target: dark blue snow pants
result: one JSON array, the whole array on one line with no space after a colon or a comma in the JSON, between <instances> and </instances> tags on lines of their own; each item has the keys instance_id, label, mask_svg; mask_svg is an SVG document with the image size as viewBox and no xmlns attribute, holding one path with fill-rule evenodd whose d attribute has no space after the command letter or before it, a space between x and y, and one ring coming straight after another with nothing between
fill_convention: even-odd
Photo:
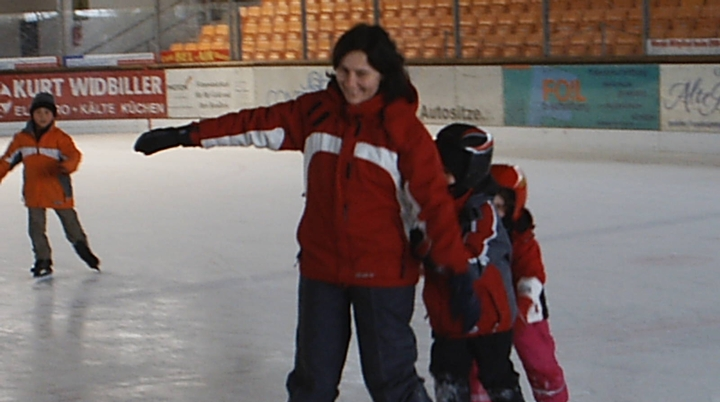
<instances>
[{"instance_id":1,"label":"dark blue snow pants","mask_svg":"<svg viewBox=\"0 0 720 402\"><path fill-rule=\"evenodd\" d=\"M410 324L414 308L415 286L387 288L371 287L344 287L301 277L299 282L298 319L296 342L295 367L288 377L287 386L290 402L334 402L339 394L339 385L348 350L351 333L351 305L355 322L361 365L366 386L374 402L431 402L422 381L415 369L417 354L416 338Z\"/></svg>"}]
</instances>

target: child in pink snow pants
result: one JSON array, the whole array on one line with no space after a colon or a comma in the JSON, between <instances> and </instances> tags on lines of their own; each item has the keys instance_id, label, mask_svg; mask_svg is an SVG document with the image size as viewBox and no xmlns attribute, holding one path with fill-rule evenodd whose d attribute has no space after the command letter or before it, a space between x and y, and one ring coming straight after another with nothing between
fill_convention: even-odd
<instances>
[{"instance_id":1,"label":"child in pink snow pants","mask_svg":"<svg viewBox=\"0 0 720 402\"><path fill-rule=\"evenodd\" d=\"M555 343L550 331L547 306L544 290L546 276L539 244L535 237L533 217L525 205L527 197L527 183L525 175L518 166L496 164L491 167L491 174L501 188L495 198L495 206L511 238L513 248L511 265L519 310L518 317L514 326L513 344L524 368L534 396L537 402L568 402L569 395L563 371L557 360ZM472 381L472 402L489 401L479 381ZM471 374L471 379L478 377Z\"/></svg>"}]
</instances>

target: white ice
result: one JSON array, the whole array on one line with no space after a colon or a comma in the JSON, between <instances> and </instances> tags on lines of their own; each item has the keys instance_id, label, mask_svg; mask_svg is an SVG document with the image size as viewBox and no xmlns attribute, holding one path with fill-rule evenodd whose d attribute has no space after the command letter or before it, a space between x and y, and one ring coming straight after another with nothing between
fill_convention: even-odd
<instances>
[{"instance_id":1,"label":"white ice","mask_svg":"<svg viewBox=\"0 0 720 402\"><path fill-rule=\"evenodd\" d=\"M47 216L56 272L52 281L36 285L29 273L32 260L20 190L22 172L13 170L0 187L0 401L36 402L59 401L285 401L284 381L293 361L297 279L295 230L303 208L301 155L252 149L178 149L146 157L131 151L135 135L79 135L74 138L86 157L74 178L77 209L93 247L102 260L102 274L94 274L75 256L54 215ZM597 402L720 401L720 171L714 167L551 160L508 159L499 148L496 160L521 164L529 178L529 204L535 215L549 278L547 287L552 329L558 345L558 357L565 370L572 401ZM340 401L370 401L361 378L356 346L352 344L341 386ZM419 346L418 370L432 388L428 372L429 329L419 300L414 320ZM4 151L10 137L1 137L0 146ZM523 376L526 399L532 400Z\"/></svg>"}]
</instances>

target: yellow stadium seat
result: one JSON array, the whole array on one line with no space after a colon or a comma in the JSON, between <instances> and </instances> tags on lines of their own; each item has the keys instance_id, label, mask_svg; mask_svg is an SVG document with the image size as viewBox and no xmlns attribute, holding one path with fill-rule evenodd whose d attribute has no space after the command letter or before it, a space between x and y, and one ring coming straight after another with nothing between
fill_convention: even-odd
<instances>
[{"instance_id":1,"label":"yellow stadium seat","mask_svg":"<svg viewBox=\"0 0 720 402\"><path fill-rule=\"evenodd\" d=\"M213 25L205 25L203 26L202 26L200 34L202 36L207 36L212 37L215 33L215 26Z\"/></svg>"},{"instance_id":2,"label":"yellow stadium seat","mask_svg":"<svg viewBox=\"0 0 720 402\"><path fill-rule=\"evenodd\" d=\"M229 26L226 24L219 24L215 26L215 32L213 32L217 35L222 35L229 36L230 31L229 30Z\"/></svg>"},{"instance_id":3,"label":"yellow stadium seat","mask_svg":"<svg viewBox=\"0 0 720 402\"><path fill-rule=\"evenodd\" d=\"M525 46L524 47L522 52L523 56L531 58L540 57L544 56L544 51L542 45L530 44Z\"/></svg>"}]
</instances>

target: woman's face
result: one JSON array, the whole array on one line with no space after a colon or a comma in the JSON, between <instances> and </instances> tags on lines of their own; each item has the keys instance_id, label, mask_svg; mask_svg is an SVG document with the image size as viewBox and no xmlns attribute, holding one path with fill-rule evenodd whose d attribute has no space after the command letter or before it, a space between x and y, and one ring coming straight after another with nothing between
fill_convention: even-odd
<instances>
[{"instance_id":1,"label":"woman's face","mask_svg":"<svg viewBox=\"0 0 720 402\"><path fill-rule=\"evenodd\" d=\"M338 66L335 71L339 86L347 102L354 105L359 104L373 97L378 91L382 77L382 75L369 64L365 53L361 51L355 50L345 55Z\"/></svg>"}]
</instances>

